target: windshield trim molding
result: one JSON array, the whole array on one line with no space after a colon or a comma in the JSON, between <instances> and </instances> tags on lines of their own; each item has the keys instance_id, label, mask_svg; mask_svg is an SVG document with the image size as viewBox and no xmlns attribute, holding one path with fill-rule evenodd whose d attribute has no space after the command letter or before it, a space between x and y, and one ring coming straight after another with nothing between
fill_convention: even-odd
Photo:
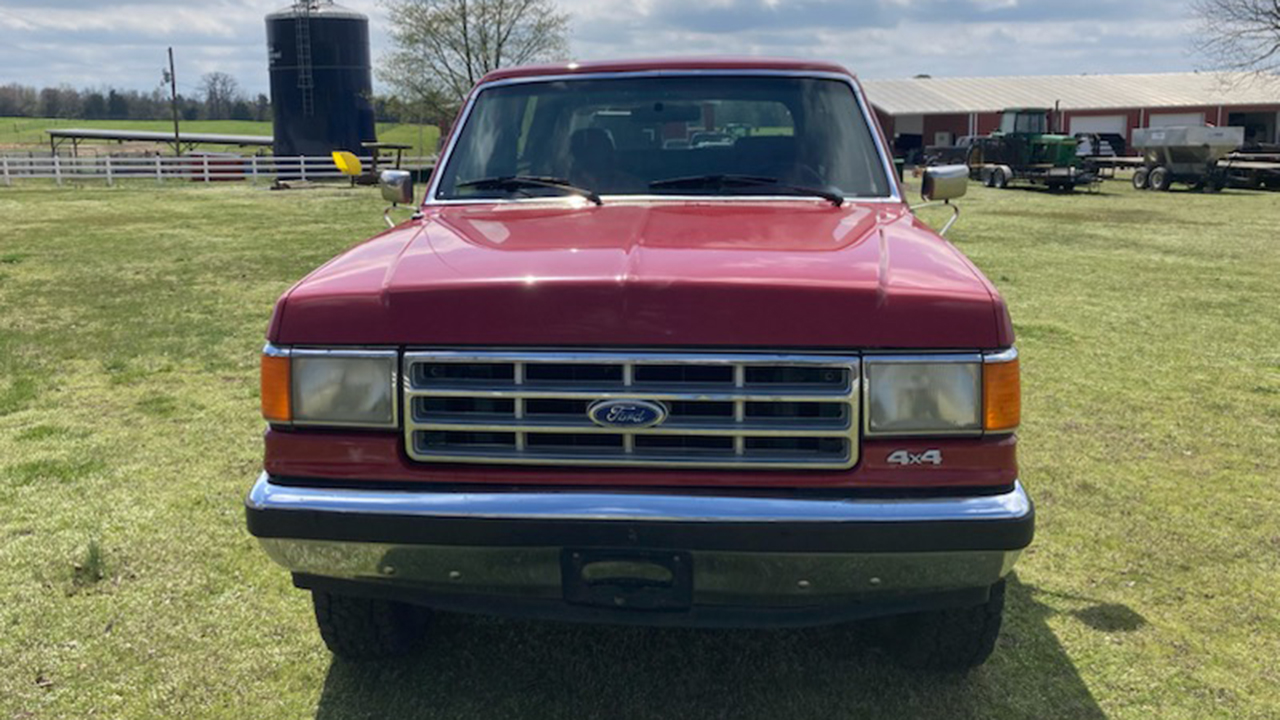
<instances>
[{"instance_id":1,"label":"windshield trim molding","mask_svg":"<svg viewBox=\"0 0 1280 720\"><path fill-rule=\"evenodd\" d=\"M834 208L830 201L820 197L795 194L777 195L755 194L676 194L672 193L656 194L606 194L599 195L608 205L618 203L695 203L712 202L716 203L735 202L785 202L819 204ZM572 195L549 195L544 196L509 198L472 198L444 199L424 204L424 208L464 205L524 204L555 204L588 207L596 207L584 198ZM845 196L844 208L854 204L902 204L899 200L889 197L864 197Z\"/></svg>"},{"instance_id":2,"label":"windshield trim molding","mask_svg":"<svg viewBox=\"0 0 1280 720\"><path fill-rule=\"evenodd\" d=\"M786 77L833 80L845 83L852 91L874 145L889 191L886 196L844 196L846 202L904 203L893 164L876 130L877 125L869 105L859 85L851 75L832 72L796 70L742 69L667 69L659 70L593 73L572 73L508 78L482 83L471 92L449 136L448 143L439 157L436 168L440 172L433 172L422 206L465 204L500 204L525 202L531 199L542 200L546 198L485 198L449 199L437 197L443 170L451 160L457 143L480 95L488 89L512 85L580 80L599 80L637 78L704 76L739 77ZM690 196L699 200L713 198L741 201L745 199L760 200L770 196L755 194L721 194L714 195L700 195ZM666 199L677 199L675 195L612 195L601 193L601 198L616 197ZM780 196L786 200L809 199L790 196Z\"/></svg>"}]
</instances>

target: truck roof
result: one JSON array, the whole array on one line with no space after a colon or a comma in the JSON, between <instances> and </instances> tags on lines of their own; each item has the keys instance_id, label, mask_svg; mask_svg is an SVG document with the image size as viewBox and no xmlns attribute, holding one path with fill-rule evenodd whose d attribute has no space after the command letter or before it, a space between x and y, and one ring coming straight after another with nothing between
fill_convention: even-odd
<instances>
[{"instance_id":1,"label":"truck roof","mask_svg":"<svg viewBox=\"0 0 1280 720\"><path fill-rule=\"evenodd\" d=\"M668 57L658 58L559 63L502 68L487 73L480 82L487 82L515 78L560 75L665 71L706 70L782 71L834 73L853 76L847 69L838 64L814 60L752 57Z\"/></svg>"}]
</instances>

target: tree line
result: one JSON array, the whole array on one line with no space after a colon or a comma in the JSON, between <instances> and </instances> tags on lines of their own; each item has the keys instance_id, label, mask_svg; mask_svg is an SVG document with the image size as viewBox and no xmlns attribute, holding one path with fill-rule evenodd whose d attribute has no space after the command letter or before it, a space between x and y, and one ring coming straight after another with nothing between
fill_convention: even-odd
<instances>
[{"instance_id":1,"label":"tree line","mask_svg":"<svg viewBox=\"0 0 1280 720\"><path fill-rule=\"evenodd\" d=\"M0 116L33 117L97 120L166 120L172 118L171 99L167 92L159 88L149 92L111 87L77 88L66 85L55 87L38 87L11 83L0 86ZM182 120L233 120L262 121L271 119L270 99L264 94L250 96L240 91L234 80L222 73L211 73L203 79L198 92L190 95L178 94L178 109Z\"/></svg>"},{"instance_id":2,"label":"tree line","mask_svg":"<svg viewBox=\"0 0 1280 720\"><path fill-rule=\"evenodd\" d=\"M41 87L11 83L0 85L0 117L18 117L98 120L168 120L172 119L171 98L166 90L158 88L149 92L111 87L75 88L68 85ZM177 100L180 120L217 120L272 121L271 99L262 92L253 96L240 92L234 79L224 73L210 73L195 94L179 94ZM395 123L423 122L435 125L452 119L439 112L425 114L420 104L406 102L395 96L375 96L371 101L378 122Z\"/></svg>"}]
</instances>

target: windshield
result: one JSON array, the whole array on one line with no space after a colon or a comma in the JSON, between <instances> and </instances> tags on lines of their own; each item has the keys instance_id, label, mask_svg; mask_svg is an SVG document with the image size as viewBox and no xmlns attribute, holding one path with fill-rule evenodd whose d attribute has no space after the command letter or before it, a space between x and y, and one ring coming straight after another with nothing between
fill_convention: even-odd
<instances>
[{"instance_id":1,"label":"windshield","mask_svg":"<svg viewBox=\"0 0 1280 720\"><path fill-rule=\"evenodd\" d=\"M1046 120L1045 111L1022 111L1017 113L1006 112L1002 118L1001 127L1002 132L1009 134L1019 133L1040 134L1045 133Z\"/></svg>"},{"instance_id":2,"label":"windshield","mask_svg":"<svg viewBox=\"0 0 1280 720\"><path fill-rule=\"evenodd\" d=\"M512 198L563 195L564 191L509 179L524 178L562 182L597 194L790 195L809 188L851 197L887 197L891 188L870 129L849 84L838 80L754 76L587 79L512 84L486 89L478 96L440 178L438 199ZM732 182L736 176L749 176L752 182Z\"/></svg>"}]
</instances>

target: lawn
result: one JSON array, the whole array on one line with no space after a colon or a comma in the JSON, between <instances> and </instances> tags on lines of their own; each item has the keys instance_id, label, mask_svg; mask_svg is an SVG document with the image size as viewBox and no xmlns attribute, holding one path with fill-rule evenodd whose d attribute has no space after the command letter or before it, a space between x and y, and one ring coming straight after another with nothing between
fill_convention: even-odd
<instances>
[{"instance_id":1,"label":"lawn","mask_svg":"<svg viewBox=\"0 0 1280 720\"><path fill-rule=\"evenodd\" d=\"M0 117L0 148L26 146L33 150L48 150L49 137L44 131L51 128L72 128L172 132L172 122L167 120L144 121L134 120L75 120L46 118ZM410 156L429 156L435 154L439 130L436 126L409 124L381 123L377 125L378 140L385 142L392 142L412 145L414 149L407 151ZM182 132L272 136L273 130L271 122L227 121L184 121L180 125Z\"/></svg>"},{"instance_id":2,"label":"lawn","mask_svg":"<svg viewBox=\"0 0 1280 720\"><path fill-rule=\"evenodd\" d=\"M1228 191L1220 195L1138 193L1115 181L1100 194L1058 195L972 188L952 237L994 280L1010 302L1023 358L1025 393L1021 474L1039 504L1039 535L1012 580L1005 631L992 661L966 678L919 675L896 669L853 628L736 632L594 627L452 616L438 618L429 654L409 662L362 665L332 660L318 638L306 596L259 551L244 529L241 502L259 467L262 425L256 410L256 362L272 303L291 282L334 253L379 228L381 204L374 190L338 188L283 192L240 186L0 187L0 544L0 718L326 718L593 717L1257 719L1280 717L1280 195Z\"/></svg>"}]
</instances>

